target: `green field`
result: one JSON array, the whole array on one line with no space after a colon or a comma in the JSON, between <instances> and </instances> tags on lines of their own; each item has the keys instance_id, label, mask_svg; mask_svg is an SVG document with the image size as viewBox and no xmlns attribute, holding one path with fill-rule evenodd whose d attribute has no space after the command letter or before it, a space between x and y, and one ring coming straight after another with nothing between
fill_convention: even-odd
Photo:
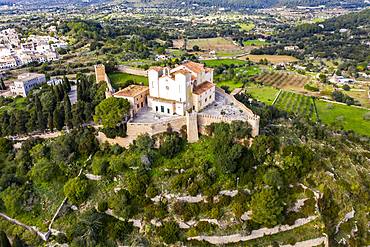
<instances>
[{"instance_id":1,"label":"green field","mask_svg":"<svg viewBox=\"0 0 370 247\"><path fill-rule=\"evenodd\" d=\"M247 23L240 23L239 25L241 29L248 32L254 29L255 28L255 24L251 22Z\"/></svg>"},{"instance_id":2,"label":"green field","mask_svg":"<svg viewBox=\"0 0 370 247\"><path fill-rule=\"evenodd\" d=\"M316 105L320 120L324 123L327 124L342 128L345 130L352 130L360 134L370 136L370 121L364 119L365 113L370 114L370 110L362 109L350 106L317 100Z\"/></svg>"},{"instance_id":3,"label":"green field","mask_svg":"<svg viewBox=\"0 0 370 247\"><path fill-rule=\"evenodd\" d=\"M232 91L236 88L240 88L244 86L242 80L238 80L237 77L240 76L246 77L247 76L253 76L261 72L260 68L256 66L249 66L245 67L235 68L235 72L236 78L234 77L235 78L231 80L229 79L224 79L223 81L223 75L217 75L216 78L217 78L219 82L216 83L218 87L225 86L229 87L229 90Z\"/></svg>"},{"instance_id":4,"label":"green field","mask_svg":"<svg viewBox=\"0 0 370 247\"><path fill-rule=\"evenodd\" d=\"M127 81L131 80L135 82L136 83L144 83L144 85L148 85L148 77L133 75L125 73L116 72L114 73L109 73L108 76L110 78L113 88L118 89L127 86Z\"/></svg>"},{"instance_id":5,"label":"green field","mask_svg":"<svg viewBox=\"0 0 370 247\"><path fill-rule=\"evenodd\" d=\"M282 91L275 103L274 106L279 109L282 110L299 115L308 117L314 120L316 120L316 115L312 98L301 94L293 93L295 92Z\"/></svg>"},{"instance_id":6,"label":"green field","mask_svg":"<svg viewBox=\"0 0 370 247\"><path fill-rule=\"evenodd\" d=\"M216 60L205 60L201 61L205 66L210 67L216 67L222 65L241 65L246 64L246 61L244 61L236 59L220 59Z\"/></svg>"},{"instance_id":7,"label":"green field","mask_svg":"<svg viewBox=\"0 0 370 247\"><path fill-rule=\"evenodd\" d=\"M269 44L270 43L266 41L256 40L248 40L243 42L244 46L264 46Z\"/></svg>"},{"instance_id":8,"label":"green field","mask_svg":"<svg viewBox=\"0 0 370 247\"><path fill-rule=\"evenodd\" d=\"M278 93L279 90L273 87L265 86L251 86L246 89L246 92L252 96L254 98L268 105L272 105L273 102Z\"/></svg>"}]
</instances>

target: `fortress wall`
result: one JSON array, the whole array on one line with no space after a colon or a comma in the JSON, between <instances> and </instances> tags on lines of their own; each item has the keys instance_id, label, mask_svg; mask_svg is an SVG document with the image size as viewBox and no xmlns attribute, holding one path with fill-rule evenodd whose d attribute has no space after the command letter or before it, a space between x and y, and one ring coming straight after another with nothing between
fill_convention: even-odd
<instances>
[{"instance_id":1,"label":"fortress wall","mask_svg":"<svg viewBox=\"0 0 370 247\"><path fill-rule=\"evenodd\" d=\"M117 67L118 71L125 73L134 75L143 76L147 77L148 75L146 70L144 70L132 67L121 65Z\"/></svg>"}]
</instances>

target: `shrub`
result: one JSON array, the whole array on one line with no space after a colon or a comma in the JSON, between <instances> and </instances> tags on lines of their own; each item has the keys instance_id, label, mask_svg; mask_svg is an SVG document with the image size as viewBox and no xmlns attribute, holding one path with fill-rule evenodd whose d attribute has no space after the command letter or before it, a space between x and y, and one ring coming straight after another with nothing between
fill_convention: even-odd
<instances>
[{"instance_id":1,"label":"shrub","mask_svg":"<svg viewBox=\"0 0 370 247\"><path fill-rule=\"evenodd\" d=\"M79 204L81 203L88 197L89 193L89 182L83 177L75 177L77 178L70 179L64 186L64 193L65 195L72 204Z\"/></svg>"},{"instance_id":2,"label":"shrub","mask_svg":"<svg viewBox=\"0 0 370 247\"><path fill-rule=\"evenodd\" d=\"M105 175L107 171L107 169L109 165L108 160L104 157L99 157L95 156L92 163L92 168L93 174L98 175Z\"/></svg>"},{"instance_id":3,"label":"shrub","mask_svg":"<svg viewBox=\"0 0 370 247\"><path fill-rule=\"evenodd\" d=\"M173 244L174 243L180 239L180 229L176 222L170 221L172 222L165 222L163 226L163 227L160 228L160 233L159 233L165 243L169 244Z\"/></svg>"},{"instance_id":4,"label":"shrub","mask_svg":"<svg viewBox=\"0 0 370 247\"><path fill-rule=\"evenodd\" d=\"M318 92L319 90L319 88L315 86L309 84L305 84L304 89L308 90L309 91Z\"/></svg>"},{"instance_id":5,"label":"shrub","mask_svg":"<svg viewBox=\"0 0 370 247\"><path fill-rule=\"evenodd\" d=\"M99 212L104 212L108 209L108 205L107 201L100 201L98 204L97 208Z\"/></svg>"},{"instance_id":6,"label":"shrub","mask_svg":"<svg viewBox=\"0 0 370 247\"><path fill-rule=\"evenodd\" d=\"M349 85L346 84L342 86L343 90L347 91L351 91L349 90L351 89Z\"/></svg>"},{"instance_id":7,"label":"shrub","mask_svg":"<svg viewBox=\"0 0 370 247\"><path fill-rule=\"evenodd\" d=\"M150 198L153 198L159 194L157 189L154 185L150 185L147 189L146 191L146 195Z\"/></svg>"}]
</instances>

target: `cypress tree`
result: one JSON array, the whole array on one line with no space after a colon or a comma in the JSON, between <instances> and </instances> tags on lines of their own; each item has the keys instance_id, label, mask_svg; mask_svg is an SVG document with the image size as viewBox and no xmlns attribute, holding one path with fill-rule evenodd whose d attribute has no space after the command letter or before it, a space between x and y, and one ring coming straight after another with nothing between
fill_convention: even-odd
<instances>
[{"instance_id":1,"label":"cypress tree","mask_svg":"<svg viewBox=\"0 0 370 247\"><path fill-rule=\"evenodd\" d=\"M65 124L68 128L72 128L72 114L71 103L69 98L67 94L65 94L64 99L64 111L65 121L64 119Z\"/></svg>"},{"instance_id":2,"label":"cypress tree","mask_svg":"<svg viewBox=\"0 0 370 247\"><path fill-rule=\"evenodd\" d=\"M54 127L53 114L49 113L48 116L48 127L52 132L54 129Z\"/></svg>"},{"instance_id":3,"label":"cypress tree","mask_svg":"<svg viewBox=\"0 0 370 247\"><path fill-rule=\"evenodd\" d=\"M6 233L4 231L0 231L0 247L11 247L9 240L7 237Z\"/></svg>"},{"instance_id":4,"label":"cypress tree","mask_svg":"<svg viewBox=\"0 0 370 247\"><path fill-rule=\"evenodd\" d=\"M37 117L37 125L39 130L45 130L47 125L46 120L44 116L42 107L41 102L38 96L36 94L34 101L35 99L35 105Z\"/></svg>"},{"instance_id":5,"label":"cypress tree","mask_svg":"<svg viewBox=\"0 0 370 247\"><path fill-rule=\"evenodd\" d=\"M19 235L16 235L13 241L13 247L25 247L25 245L23 241L17 236Z\"/></svg>"},{"instance_id":6,"label":"cypress tree","mask_svg":"<svg viewBox=\"0 0 370 247\"><path fill-rule=\"evenodd\" d=\"M0 90L6 90L6 88L5 84L2 77L1 79L0 77Z\"/></svg>"}]
</instances>

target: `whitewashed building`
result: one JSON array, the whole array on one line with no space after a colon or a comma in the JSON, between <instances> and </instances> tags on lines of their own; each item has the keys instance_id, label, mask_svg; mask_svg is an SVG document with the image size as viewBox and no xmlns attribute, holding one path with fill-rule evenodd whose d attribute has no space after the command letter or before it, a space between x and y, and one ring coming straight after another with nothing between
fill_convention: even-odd
<instances>
[{"instance_id":1,"label":"whitewashed building","mask_svg":"<svg viewBox=\"0 0 370 247\"><path fill-rule=\"evenodd\" d=\"M187 63L180 65L173 69L166 67L153 67L148 70L149 86L148 106L154 111L163 114L184 116L187 111L194 111L198 112L215 101L215 86L213 83L213 69L207 68L202 64L191 62L187 62Z\"/></svg>"},{"instance_id":2,"label":"whitewashed building","mask_svg":"<svg viewBox=\"0 0 370 247\"><path fill-rule=\"evenodd\" d=\"M26 97L31 90L35 87L42 84L46 83L46 78L44 74L30 73L26 73L18 76L18 79L14 81L14 85L10 87L10 89L13 95L19 95L25 97Z\"/></svg>"}]
</instances>

